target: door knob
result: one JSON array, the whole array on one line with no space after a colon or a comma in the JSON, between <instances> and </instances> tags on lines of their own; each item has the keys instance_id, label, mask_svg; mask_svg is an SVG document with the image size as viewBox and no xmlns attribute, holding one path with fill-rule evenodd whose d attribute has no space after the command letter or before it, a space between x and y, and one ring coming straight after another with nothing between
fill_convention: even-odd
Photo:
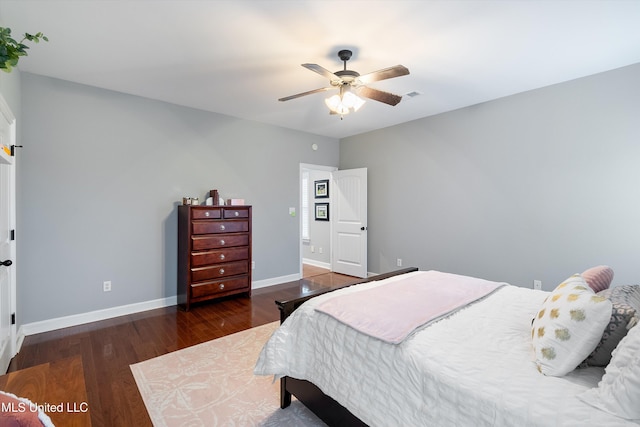
<instances>
[{"instance_id":1,"label":"door knob","mask_svg":"<svg viewBox=\"0 0 640 427\"><path fill-rule=\"evenodd\" d=\"M6 260L4 261L0 261L0 265L6 266L7 267L12 265L12 261L10 260Z\"/></svg>"},{"instance_id":2,"label":"door knob","mask_svg":"<svg viewBox=\"0 0 640 427\"><path fill-rule=\"evenodd\" d=\"M362 232L363 231L367 230L367 227L363 227L365 226L361 227Z\"/></svg>"}]
</instances>

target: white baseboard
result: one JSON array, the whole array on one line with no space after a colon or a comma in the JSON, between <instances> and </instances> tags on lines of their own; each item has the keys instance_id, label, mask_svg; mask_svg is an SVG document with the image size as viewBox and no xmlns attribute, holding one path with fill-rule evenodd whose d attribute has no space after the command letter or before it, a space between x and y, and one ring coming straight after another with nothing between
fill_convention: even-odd
<instances>
[{"instance_id":1,"label":"white baseboard","mask_svg":"<svg viewBox=\"0 0 640 427\"><path fill-rule=\"evenodd\" d=\"M21 325L18 331L17 342L17 351L19 351L23 341L26 336L79 325L108 319L120 316L127 315L154 309L177 305L177 296L174 296L165 298L120 306L84 313L29 323ZM257 289L280 284L293 281L300 279L300 274L292 274L290 275L256 281L252 281L252 289Z\"/></svg>"},{"instance_id":2,"label":"white baseboard","mask_svg":"<svg viewBox=\"0 0 640 427\"><path fill-rule=\"evenodd\" d=\"M267 279L256 281L252 281L252 289L257 289L266 287L285 283L298 280L301 278L300 274L292 274L290 275L277 277L275 278Z\"/></svg>"},{"instance_id":3,"label":"white baseboard","mask_svg":"<svg viewBox=\"0 0 640 427\"><path fill-rule=\"evenodd\" d=\"M52 319L24 324L19 327L17 340L18 344L17 352L19 351L25 336L46 332L54 330L112 318L144 311L171 306L177 304L177 296L165 298L115 307Z\"/></svg>"},{"instance_id":4,"label":"white baseboard","mask_svg":"<svg viewBox=\"0 0 640 427\"><path fill-rule=\"evenodd\" d=\"M331 270L331 264L329 263L319 261L305 258L302 260L303 264L307 264L313 266L327 269Z\"/></svg>"}]
</instances>

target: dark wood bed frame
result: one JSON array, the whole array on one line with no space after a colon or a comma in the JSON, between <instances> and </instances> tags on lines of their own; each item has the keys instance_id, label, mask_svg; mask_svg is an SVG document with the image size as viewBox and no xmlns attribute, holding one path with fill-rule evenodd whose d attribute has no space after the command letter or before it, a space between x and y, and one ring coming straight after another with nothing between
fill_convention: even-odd
<instances>
[{"instance_id":1,"label":"dark wood bed frame","mask_svg":"<svg viewBox=\"0 0 640 427\"><path fill-rule=\"evenodd\" d=\"M324 394L319 388L309 381L286 377L282 377L280 385L280 406L284 409L290 405L293 395L329 426L340 426L350 427L365 426L367 425L328 395ZM384 279L419 270L413 267L374 276L345 285L337 288L323 289L289 300L284 301L276 300L275 302L280 311L281 323L301 305L308 300L322 294L353 285Z\"/></svg>"}]
</instances>

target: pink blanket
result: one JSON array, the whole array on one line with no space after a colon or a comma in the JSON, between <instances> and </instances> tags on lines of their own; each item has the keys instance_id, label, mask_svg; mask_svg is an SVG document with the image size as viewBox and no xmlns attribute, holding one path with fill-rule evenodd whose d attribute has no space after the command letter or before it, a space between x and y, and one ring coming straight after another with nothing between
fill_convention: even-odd
<instances>
[{"instance_id":1,"label":"pink blanket","mask_svg":"<svg viewBox=\"0 0 640 427\"><path fill-rule=\"evenodd\" d=\"M389 283L377 287L332 298L321 303L316 309L365 334L393 344L400 343L417 328L446 316L490 294L506 284L465 276L435 271L421 271L408 274L407 277L399 276Z\"/></svg>"}]
</instances>

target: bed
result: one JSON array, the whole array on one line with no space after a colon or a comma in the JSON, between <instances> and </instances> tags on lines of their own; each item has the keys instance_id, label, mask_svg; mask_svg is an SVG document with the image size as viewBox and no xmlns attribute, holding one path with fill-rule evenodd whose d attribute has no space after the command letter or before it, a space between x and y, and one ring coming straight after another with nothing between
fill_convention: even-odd
<instances>
[{"instance_id":1,"label":"bed","mask_svg":"<svg viewBox=\"0 0 640 427\"><path fill-rule=\"evenodd\" d=\"M548 304L557 290L552 293L499 283L477 298L421 324L399 339L376 336L362 328L380 318L386 320L380 309L369 319L355 326L332 312L322 311L335 301L364 299L383 290L434 277L440 280L466 277L437 272L421 272L416 269L407 269L333 291L280 303L283 322L263 348L254 370L256 375L273 375L281 380L281 407L287 407L293 394L329 425L410 426L577 426L598 425L615 426L638 425L640 417L635 408L640 400L640 329L627 325L629 331L620 340L608 366L588 366L572 369L561 375L549 368L541 358L536 323L544 321L541 308ZM598 315L589 313L588 319L606 314L606 321L599 320L587 349L579 350L591 356L606 330L609 317L613 318L611 303L590 289L591 300L598 300ZM572 281L585 280L576 274L566 282L577 287ZM575 358L575 344L570 342L570 356ZM417 294L416 300L425 301L424 295ZM388 324L402 323L386 318Z\"/></svg>"}]
</instances>

